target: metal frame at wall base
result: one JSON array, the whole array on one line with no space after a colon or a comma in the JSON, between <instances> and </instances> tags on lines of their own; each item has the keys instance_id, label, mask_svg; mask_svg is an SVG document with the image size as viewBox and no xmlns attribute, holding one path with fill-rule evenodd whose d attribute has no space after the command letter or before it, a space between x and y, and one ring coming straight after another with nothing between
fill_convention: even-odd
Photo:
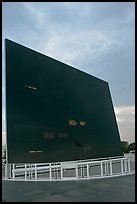
<instances>
[{"instance_id":1,"label":"metal frame at wall base","mask_svg":"<svg viewBox=\"0 0 137 204\"><path fill-rule=\"evenodd\" d=\"M129 158L120 157L116 157L114 158L92 159L65 162L45 163L41 163L33 164L35 163L17 164L5 164L5 180L20 181L54 181L75 180L88 179L103 178L127 175L135 173L135 169L132 169L130 156Z\"/></svg>"}]
</instances>

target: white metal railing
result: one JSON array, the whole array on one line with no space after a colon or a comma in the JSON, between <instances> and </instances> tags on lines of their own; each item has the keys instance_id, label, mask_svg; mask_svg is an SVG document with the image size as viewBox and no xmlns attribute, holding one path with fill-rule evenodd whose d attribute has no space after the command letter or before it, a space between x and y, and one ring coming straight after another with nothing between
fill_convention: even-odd
<instances>
[{"instance_id":1,"label":"white metal railing","mask_svg":"<svg viewBox=\"0 0 137 204\"><path fill-rule=\"evenodd\" d=\"M131 166L131 162L130 157L128 158L122 157L119 157L115 158L108 158L88 160L74 161L67 162L45 163L33 164L35 163L25 164L6 164L5 167L5 180L28 181L54 181L73 180L88 179L101 178L117 176L126 175L135 173L135 169Z\"/></svg>"}]
</instances>

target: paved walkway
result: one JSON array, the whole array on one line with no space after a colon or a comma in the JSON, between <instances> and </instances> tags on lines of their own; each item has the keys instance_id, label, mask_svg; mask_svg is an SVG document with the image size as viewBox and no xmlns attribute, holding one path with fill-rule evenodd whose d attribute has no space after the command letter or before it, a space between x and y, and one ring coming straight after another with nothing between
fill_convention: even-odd
<instances>
[{"instance_id":1,"label":"paved walkway","mask_svg":"<svg viewBox=\"0 0 137 204\"><path fill-rule=\"evenodd\" d=\"M59 181L51 182L45 181L35 182L31 181L27 182L19 181L2 181L2 200L8 202L135 202L135 174L129 175L111 178L95 179L88 180L70 181Z\"/></svg>"}]
</instances>

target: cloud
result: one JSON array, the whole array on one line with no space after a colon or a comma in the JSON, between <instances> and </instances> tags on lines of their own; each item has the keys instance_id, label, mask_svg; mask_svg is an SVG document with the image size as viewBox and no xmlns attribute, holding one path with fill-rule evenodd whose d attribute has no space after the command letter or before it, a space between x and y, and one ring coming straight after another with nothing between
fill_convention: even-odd
<instances>
[{"instance_id":1,"label":"cloud","mask_svg":"<svg viewBox=\"0 0 137 204\"><path fill-rule=\"evenodd\" d=\"M29 2L30 3L22 2L21 1L21 5L25 8L26 12L28 12L32 19L35 23L37 25L37 29L42 29L44 24L45 24L46 18L46 14L37 8L37 5L35 6Z\"/></svg>"},{"instance_id":2,"label":"cloud","mask_svg":"<svg viewBox=\"0 0 137 204\"><path fill-rule=\"evenodd\" d=\"M129 106L125 107L127 106L124 106L120 107L115 107L115 111L117 115L121 115L129 113L128 114L131 113L129 114L135 115L135 107L133 106Z\"/></svg>"},{"instance_id":3,"label":"cloud","mask_svg":"<svg viewBox=\"0 0 137 204\"><path fill-rule=\"evenodd\" d=\"M122 140L126 140L130 142L135 142L135 107L133 106L122 106L118 107L114 107L117 121L121 137Z\"/></svg>"},{"instance_id":4,"label":"cloud","mask_svg":"<svg viewBox=\"0 0 137 204\"><path fill-rule=\"evenodd\" d=\"M5 115L5 106L3 106L2 109L2 145L6 144L6 121L5 118L6 120Z\"/></svg>"},{"instance_id":5,"label":"cloud","mask_svg":"<svg viewBox=\"0 0 137 204\"><path fill-rule=\"evenodd\" d=\"M6 132L2 132L2 146L6 144Z\"/></svg>"},{"instance_id":6,"label":"cloud","mask_svg":"<svg viewBox=\"0 0 137 204\"><path fill-rule=\"evenodd\" d=\"M79 65L90 58L93 61L97 59L101 52L107 52L111 43L113 43L108 40L107 36L100 32L96 31L92 30L94 31L83 31L79 32L76 36L72 34L65 36L62 34L56 33L57 35L53 32L49 40L48 44L45 44L44 53L48 54L59 60L63 61L70 64L80 66L81 70L82 68L82 64L81 66Z\"/></svg>"}]
</instances>

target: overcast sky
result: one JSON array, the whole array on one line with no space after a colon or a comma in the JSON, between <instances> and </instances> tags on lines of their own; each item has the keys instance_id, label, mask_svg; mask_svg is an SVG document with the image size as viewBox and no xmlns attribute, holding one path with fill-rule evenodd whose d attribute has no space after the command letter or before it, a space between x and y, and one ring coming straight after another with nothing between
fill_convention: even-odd
<instances>
[{"instance_id":1,"label":"overcast sky","mask_svg":"<svg viewBox=\"0 0 137 204\"><path fill-rule=\"evenodd\" d=\"M4 38L7 38L63 62L68 64L76 68L108 82L114 106L120 134L121 140L126 140L130 143L135 141L135 3L133 2L56 2L3 2L2 5L2 144L6 143L5 136L6 132L5 127L5 77L4 79L5 69Z\"/></svg>"}]
</instances>

